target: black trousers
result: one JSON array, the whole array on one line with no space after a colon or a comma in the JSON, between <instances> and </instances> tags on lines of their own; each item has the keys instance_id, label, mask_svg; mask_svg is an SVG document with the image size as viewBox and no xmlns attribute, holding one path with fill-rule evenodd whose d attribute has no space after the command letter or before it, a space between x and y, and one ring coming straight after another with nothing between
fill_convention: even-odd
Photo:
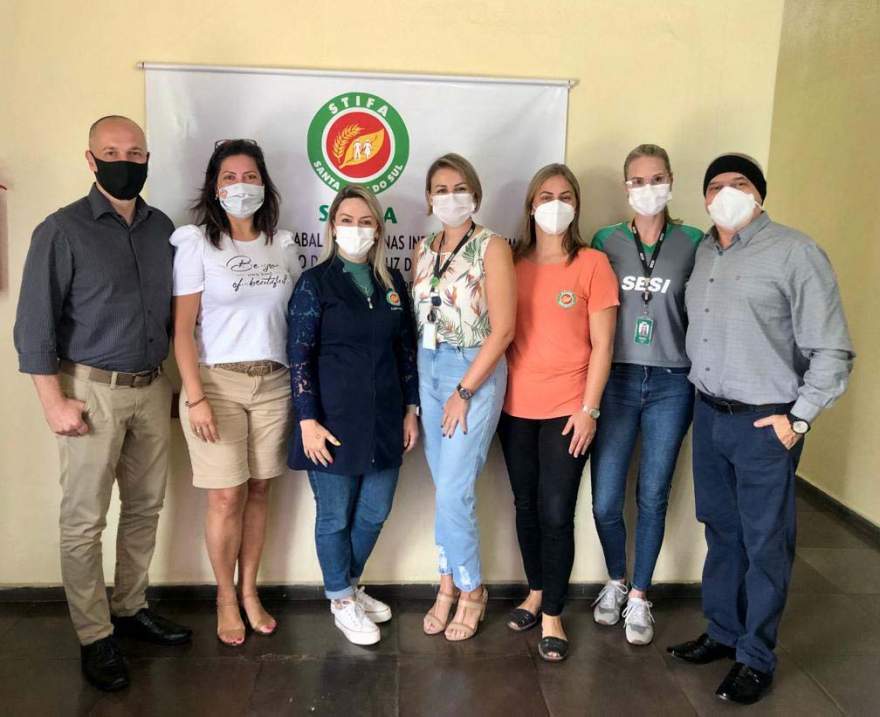
<instances>
[{"instance_id":1,"label":"black trousers","mask_svg":"<svg viewBox=\"0 0 880 717\"><path fill-rule=\"evenodd\" d=\"M524 566L530 589L543 591L543 613L554 617L562 613L574 558L574 514L581 478L588 456L573 458L568 452L572 434L561 436L569 417L539 420L518 418L502 412L498 432L514 496L517 534Z\"/></svg>"}]
</instances>

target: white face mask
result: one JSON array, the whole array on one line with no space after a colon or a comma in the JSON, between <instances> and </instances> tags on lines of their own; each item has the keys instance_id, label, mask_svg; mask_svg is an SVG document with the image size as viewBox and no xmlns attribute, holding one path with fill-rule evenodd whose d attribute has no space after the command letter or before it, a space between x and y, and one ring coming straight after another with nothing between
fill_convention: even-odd
<instances>
[{"instance_id":1,"label":"white face mask","mask_svg":"<svg viewBox=\"0 0 880 717\"><path fill-rule=\"evenodd\" d=\"M249 217L256 213L264 203L265 186L246 183L236 183L221 188L218 192L218 198L221 205L226 212L232 216L241 219Z\"/></svg>"},{"instance_id":2,"label":"white face mask","mask_svg":"<svg viewBox=\"0 0 880 717\"><path fill-rule=\"evenodd\" d=\"M375 228L371 227L357 226L342 226L336 225L336 231L335 240L338 246L347 256L357 260L363 259L369 252L375 242Z\"/></svg>"},{"instance_id":3,"label":"white face mask","mask_svg":"<svg viewBox=\"0 0 880 717\"><path fill-rule=\"evenodd\" d=\"M575 209L571 204L557 200L553 200L540 204L534 211L534 215L535 221L544 232L550 235L559 235L564 233L572 222L575 215Z\"/></svg>"},{"instance_id":4,"label":"white face mask","mask_svg":"<svg viewBox=\"0 0 880 717\"><path fill-rule=\"evenodd\" d=\"M432 213L446 226L453 228L459 227L469 220L475 209L474 197L471 193L463 192L456 193L431 195Z\"/></svg>"},{"instance_id":5,"label":"white face mask","mask_svg":"<svg viewBox=\"0 0 880 717\"><path fill-rule=\"evenodd\" d=\"M645 216L654 216L663 210L666 206L671 197L671 184L657 184L631 188L628 192L628 200L631 207L637 214Z\"/></svg>"},{"instance_id":6,"label":"white face mask","mask_svg":"<svg viewBox=\"0 0 880 717\"><path fill-rule=\"evenodd\" d=\"M738 230L750 222L755 208L760 206L752 194L741 191L729 186L724 186L716 195L708 207L708 212L715 225L731 231Z\"/></svg>"}]
</instances>

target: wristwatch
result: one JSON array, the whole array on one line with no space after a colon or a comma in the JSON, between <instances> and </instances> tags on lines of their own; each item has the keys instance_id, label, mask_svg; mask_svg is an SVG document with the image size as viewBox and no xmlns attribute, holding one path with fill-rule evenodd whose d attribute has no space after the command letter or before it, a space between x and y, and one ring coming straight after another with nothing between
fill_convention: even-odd
<instances>
[{"instance_id":1,"label":"wristwatch","mask_svg":"<svg viewBox=\"0 0 880 717\"><path fill-rule=\"evenodd\" d=\"M791 425L793 432L799 435L804 435L810 431L811 427L810 423L803 419L799 418L793 414L789 413L787 417Z\"/></svg>"},{"instance_id":2,"label":"wristwatch","mask_svg":"<svg viewBox=\"0 0 880 717\"><path fill-rule=\"evenodd\" d=\"M582 411L588 415L595 420L598 420L601 414L599 408L592 408L586 404L582 406Z\"/></svg>"},{"instance_id":3,"label":"wristwatch","mask_svg":"<svg viewBox=\"0 0 880 717\"><path fill-rule=\"evenodd\" d=\"M456 387L456 391L460 397L464 400L470 400L473 396L473 392L468 389L464 387L459 383Z\"/></svg>"}]
</instances>

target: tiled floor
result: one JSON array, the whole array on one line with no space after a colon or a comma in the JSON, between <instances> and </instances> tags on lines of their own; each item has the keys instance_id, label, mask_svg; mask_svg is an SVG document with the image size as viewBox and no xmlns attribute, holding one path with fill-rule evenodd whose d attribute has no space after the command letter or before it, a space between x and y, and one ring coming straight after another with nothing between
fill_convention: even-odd
<instances>
[{"instance_id":1,"label":"tiled floor","mask_svg":"<svg viewBox=\"0 0 880 717\"><path fill-rule=\"evenodd\" d=\"M796 715L880 714L880 549L804 495L798 499L800 527L793 588L781 631L778 672L772 693L755 708L737 708L717 701L712 693L728 668L727 663L696 667L674 662L663 651L668 643L697 636L703 626L698 599L656 600L657 635L653 646L637 649L626 644L621 627L601 628L592 622L587 601L572 602L565 619L572 645L570 660L558 665L545 664L536 655L537 632L515 635L503 624L511 602L494 600L478 638L458 645L421 635L421 617L429 603L415 600L392 601L396 619L382 629L383 641L373 649L351 646L334 628L323 601L291 601L268 606L279 620L279 631L269 639L251 635L243 648L229 649L216 642L212 606L206 602L166 602L154 605L163 613L195 628L195 642L183 648L163 648L123 642L131 664L132 686L124 692L105 696L89 687L80 676L77 646L63 604L0 604L0 714L5 715L310 715L503 715L674 715L734 713Z\"/></svg>"}]
</instances>

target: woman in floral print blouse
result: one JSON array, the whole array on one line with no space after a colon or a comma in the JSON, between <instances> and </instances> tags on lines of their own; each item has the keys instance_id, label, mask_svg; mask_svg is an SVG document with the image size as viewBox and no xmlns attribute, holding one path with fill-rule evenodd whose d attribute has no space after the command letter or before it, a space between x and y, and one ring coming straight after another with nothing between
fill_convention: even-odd
<instances>
[{"instance_id":1,"label":"woman in floral print blouse","mask_svg":"<svg viewBox=\"0 0 880 717\"><path fill-rule=\"evenodd\" d=\"M483 193L479 179L472 165L460 155L447 154L433 162L426 176L426 195L429 211L442 222L442 230L427 237L415 248L413 293L419 327L419 385L426 456L436 488L435 538L440 554L440 590L430 611L425 615L423 629L429 636L444 632L448 641L472 638L485 611L488 593L482 584L474 484L484 464L490 442L497 425L506 390L507 370L505 351L513 338L516 298L515 277L510 247L503 238L476 224L471 215L478 210ZM449 618L457 598L458 606L451 623Z\"/></svg>"}]
</instances>

